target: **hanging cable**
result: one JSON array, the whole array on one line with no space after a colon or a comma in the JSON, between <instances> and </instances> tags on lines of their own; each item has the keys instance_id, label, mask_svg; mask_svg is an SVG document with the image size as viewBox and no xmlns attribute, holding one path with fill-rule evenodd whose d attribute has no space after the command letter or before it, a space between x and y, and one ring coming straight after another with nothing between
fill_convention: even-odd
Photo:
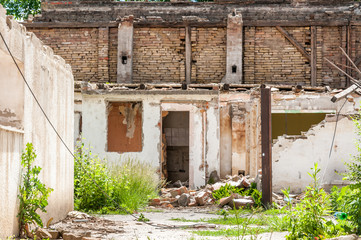
<instances>
[{"instance_id":1,"label":"hanging cable","mask_svg":"<svg viewBox=\"0 0 361 240\"><path fill-rule=\"evenodd\" d=\"M80 166L88 176L94 183L104 196L111 200L119 210L123 211L130 215L138 221L141 221L139 218L120 205L103 190L96 182L86 170L83 165L75 156L67 145L54 126L47 115L44 110L33 91L24 76L18 65L3 36L1 32L0 33L1 38L5 45L12 59L23 79L23 80L40 109L49 124L66 149L70 154L73 158ZM143 221L141 222L143 222L149 225L159 227L165 228L169 228L170 227L165 227L161 225L157 225Z\"/></svg>"}]
</instances>

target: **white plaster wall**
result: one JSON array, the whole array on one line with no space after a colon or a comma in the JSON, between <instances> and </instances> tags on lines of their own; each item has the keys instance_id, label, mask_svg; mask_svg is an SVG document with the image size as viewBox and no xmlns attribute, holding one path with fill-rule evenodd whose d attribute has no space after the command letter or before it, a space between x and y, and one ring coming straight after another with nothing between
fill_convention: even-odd
<instances>
[{"instance_id":1,"label":"white plaster wall","mask_svg":"<svg viewBox=\"0 0 361 240\"><path fill-rule=\"evenodd\" d=\"M44 45L34 34L26 32L25 27L10 19L6 18L4 9L0 5L0 30L9 46L15 58L22 63L25 77L54 126L67 144L71 151L73 150L74 100L73 78L70 66L61 58L53 54L52 50ZM24 126L24 133L23 146L14 149L11 161L18 166L12 168L8 176L18 176L20 165L20 152L19 148L24 149L26 142L33 142L37 155L36 165L43 167L39 177L47 186L54 189L50 196L46 214L41 214L44 222L53 217L53 221L57 221L65 217L67 213L73 209L73 159L57 137L37 105L28 88L24 87L23 96L24 114L23 118ZM7 202L17 202L17 197L13 194L6 195L7 201L0 201L0 211L7 214L3 218L10 219L8 223L12 222L13 226L0 224L1 228L0 238L18 234L18 230L14 223L18 220L14 218L19 210L15 207L5 211L8 207ZM10 179L5 179L5 183L1 185L10 193L18 190L18 182L10 183ZM7 51L2 41L0 39L0 51L6 53ZM15 142L8 142L7 151L14 147ZM2 163L5 159L0 159Z\"/></svg>"},{"instance_id":2,"label":"white plaster wall","mask_svg":"<svg viewBox=\"0 0 361 240\"><path fill-rule=\"evenodd\" d=\"M21 153L23 146L23 132L13 128L0 126L0 190L0 224L1 228L0 233L0 239L18 233L19 225L16 217L18 212L19 201L17 197L18 193L18 187L20 183L20 163Z\"/></svg>"},{"instance_id":3,"label":"white plaster wall","mask_svg":"<svg viewBox=\"0 0 361 240\"><path fill-rule=\"evenodd\" d=\"M274 145L272 149L273 155L273 192L279 192L283 189L290 187L292 192L300 193L305 187L311 183L311 178L308 174L315 163L318 163L321 172L319 176L322 184L337 184L341 182L342 178L336 171L340 173L345 171L344 161L350 161L350 156L356 153L355 141L356 137L354 126L352 121L346 118L342 118L338 123L336 135L330 159L329 154L335 126L335 122L325 122L325 124L320 124L308 131L306 135L308 139L298 139L294 141L290 139L286 139L282 137Z\"/></svg>"},{"instance_id":4,"label":"white plaster wall","mask_svg":"<svg viewBox=\"0 0 361 240\"><path fill-rule=\"evenodd\" d=\"M141 94L137 93L95 95L83 94L83 141L88 145L92 146L93 152L99 154L99 156L107 158L110 163L119 163L121 159L134 158L151 163L155 167L160 168L161 140L161 111L190 111L190 129L195 129L192 135L190 130L190 156L193 160L193 164L190 169L190 177L194 183L193 188L204 185L206 181L204 162L208 163L208 168L214 170L220 171L219 148L219 121L218 102L210 104L208 109L203 111L204 108L196 104L192 104L192 101L203 101L208 102L213 101L214 95L169 94ZM143 147L141 152L131 152L125 153L107 152L107 114L106 109L107 103L112 101L141 101L143 104L143 115L142 113L143 124L142 128L143 134ZM203 148L202 137L206 141L207 147ZM203 122L204 116L207 116L208 122ZM205 127L203 132L203 124L208 124ZM184 103L176 103L181 100Z\"/></svg>"},{"instance_id":5,"label":"white plaster wall","mask_svg":"<svg viewBox=\"0 0 361 240\"><path fill-rule=\"evenodd\" d=\"M24 111L24 93L23 95L24 88L24 84L20 74L16 67L11 58L7 53L0 49L0 67L1 71L0 78L0 124L20 128L22 128L23 117ZM6 112L11 112L12 116L11 118L5 119L5 116L2 116L1 111ZM23 70L23 64L18 61L19 67Z\"/></svg>"}]
</instances>

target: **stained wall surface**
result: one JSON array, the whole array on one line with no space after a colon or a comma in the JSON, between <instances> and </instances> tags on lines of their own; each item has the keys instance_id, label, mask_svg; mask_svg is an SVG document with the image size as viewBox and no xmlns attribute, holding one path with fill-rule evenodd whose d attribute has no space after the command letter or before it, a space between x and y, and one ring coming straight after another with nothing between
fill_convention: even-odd
<instances>
[{"instance_id":1,"label":"stained wall surface","mask_svg":"<svg viewBox=\"0 0 361 240\"><path fill-rule=\"evenodd\" d=\"M28 89L24 87L22 80L15 71L11 61L5 61L0 64L1 72L5 73L9 70L14 70L6 79L0 77L1 85L6 87L8 92L14 92L14 105L5 105L19 117L19 125L5 126L0 122L0 136L1 140L0 155L1 190L0 201L0 223L1 229L0 238L18 234L17 216L18 210L18 202L17 197L20 180L20 155L27 142L33 143L37 156L35 164L43 167L39 177L47 186L54 189L50 196L46 214L41 214L42 220L46 221L53 217L53 221L57 221L65 217L67 213L73 209L73 160L71 156L66 150L44 117ZM43 44L34 34L26 32L25 28L12 19L5 16L5 9L0 6L0 30L9 46L11 51L18 62L29 85L57 130L72 151L73 147L74 96L73 83L73 77L70 66L61 58L55 55L51 49ZM4 45L0 40L0 51L2 55L8 53ZM4 102L4 98L1 98L1 106Z\"/></svg>"},{"instance_id":2,"label":"stained wall surface","mask_svg":"<svg viewBox=\"0 0 361 240\"><path fill-rule=\"evenodd\" d=\"M353 121L350 119L350 115L357 113L359 107L360 97L356 95L347 101L341 110L345 100L334 103L330 102L331 96L327 94L316 94L288 95L275 93L273 96L272 108L274 113L296 112L305 114L310 113L327 113L325 119L320 123L312 127L307 131L299 135L293 136L286 135L278 137L274 142L272 149L273 191L280 193L282 189L290 187L292 192L299 193L312 181L308 174L316 162L321 170L319 175L321 184L328 188L331 185L341 185L346 183L342 181L342 176L337 173L342 173L346 171L344 163L350 161L351 155L356 154L357 150L355 145L356 135ZM335 126L338 112L340 112L338 124L335 132ZM332 143L334 132L335 136L333 146Z\"/></svg>"}]
</instances>

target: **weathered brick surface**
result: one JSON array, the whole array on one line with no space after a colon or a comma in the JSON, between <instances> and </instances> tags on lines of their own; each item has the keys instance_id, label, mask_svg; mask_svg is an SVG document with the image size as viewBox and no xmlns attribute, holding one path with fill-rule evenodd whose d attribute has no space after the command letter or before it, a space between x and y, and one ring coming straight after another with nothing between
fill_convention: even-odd
<instances>
[{"instance_id":1,"label":"weathered brick surface","mask_svg":"<svg viewBox=\"0 0 361 240\"><path fill-rule=\"evenodd\" d=\"M226 70L226 28L192 28L191 34L192 50L192 76L191 78L192 82L201 83L209 83L211 82L220 83L225 74Z\"/></svg>"},{"instance_id":2,"label":"weathered brick surface","mask_svg":"<svg viewBox=\"0 0 361 240\"><path fill-rule=\"evenodd\" d=\"M245 83L264 83L287 84L295 84L310 85L310 64L306 58L274 27L246 27L245 30L244 57L244 79ZM288 27L284 29L291 35L309 52L310 42L310 31L309 27Z\"/></svg>"},{"instance_id":3,"label":"weathered brick surface","mask_svg":"<svg viewBox=\"0 0 361 240\"><path fill-rule=\"evenodd\" d=\"M133 47L133 82L181 82L185 80L185 28L134 28Z\"/></svg>"},{"instance_id":4,"label":"weathered brick surface","mask_svg":"<svg viewBox=\"0 0 361 240\"><path fill-rule=\"evenodd\" d=\"M332 87L346 87L346 77L336 69L326 62L325 57L334 62L346 65L346 58L342 56L339 46L345 48L346 44L346 27L318 27L317 30L317 45L319 49L322 49L322 51L318 51L318 55L317 59L318 65L318 70L317 81L318 85L328 85Z\"/></svg>"},{"instance_id":5,"label":"weathered brick surface","mask_svg":"<svg viewBox=\"0 0 361 240\"><path fill-rule=\"evenodd\" d=\"M98 53L99 55L98 43L99 33L98 28L55 28L51 29L27 29L30 31L35 33L43 42L54 50L54 53L64 58L66 62L70 64L72 68L75 81L95 81L102 80L102 77L99 78L98 73ZM104 74L103 69L101 74Z\"/></svg>"},{"instance_id":6,"label":"weathered brick surface","mask_svg":"<svg viewBox=\"0 0 361 240\"><path fill-rule=\"evenodd\" d=\"M117 56L118 38L118 28L109 28L109 82L117 82Z\"/></svg>"}]
</instances>

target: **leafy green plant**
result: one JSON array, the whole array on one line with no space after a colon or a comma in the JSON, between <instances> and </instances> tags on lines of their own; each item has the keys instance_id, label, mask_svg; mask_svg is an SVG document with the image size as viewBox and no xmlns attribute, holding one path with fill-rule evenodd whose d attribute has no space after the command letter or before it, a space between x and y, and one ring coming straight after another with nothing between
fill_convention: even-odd
<instances>
[{"instance_id":1,"label":"leafy green plant","mask_svg":"<svg viewBox=\"0 0 361 240\"><path fill-rule=\"evenodd\" d=\"M293 212L289 203L290 212L289 215L290 226L289 230L290 234L285 237L288 239L323 239L327 237L332 237L340 235L345 232L341 224L335 224L330 220L328 220L324 217L331 212L330 199L329 195L320 187L318 175L320 171L316 162L313 168L310 169L314 170L309 174L313 180L311 185L306 188L305 195L301 202L297 204ZM289 191L284 191L286 198L289 198Z\"/></svg>"},{"instance_id":2,"label":"leafy green plant","mask_svg":"<svg viewBox=\"0 0 361 240\"><path fill-rule=\"evenodd\" d=\"M354 155L351 162L346 164L348 171L344 176L344 179L351 181L352 184L346 187L341 190L343 196L338 199L339 201L344 203L343 206L343 210L348 214L349 218L356 227L356 233L361 235L361 173L361 127L360 114L353 119L355 126L356 126L358 138L356 144L358 154Z\"/></svg>"},{"instance_id":3,"label":"leafy green plant","mask_svg":"<svg viewBox=\"0 0 361 240\"><path fill-rule=\"evenodd\" d=\"M41 0L0 0L0 4L4 6L7 10L7 14L10 15L14 16L17 20L27 19L29 14L35 15L40 13L41 9Z\"/></svg>"},{"instance_id":4,"label":"leafy green plant","mask_svg":"<svg viewBox=\"0 0 361 240\"><path fill-rule=\"evenodd\" d=\"M48 198L50 194L53 189L46 187L40 180L38 176L42 168L38 166L32 166L37 156L33 147L32 143L27 143L26 146L25 152L23 152L21 158L21 165L25 171L22 175L22 186L19 187L19 193L18 197L20 201L19 213L18 215L20 222L20 233L23 237L25 235L31 237L32 235L29 229L29 224L36 224L43 227L42 221L37 211L39 210L46 213L46 207L48 204Z\"/></svg>"},{"instance_id":5,"label":"leafy green plant","mask_svg":"<svg viewBox=\"0 0 361 240\"><path fill-rule=\"evenodd\" d=\"M242 192L241 193L242 196L252 196L252 199L253 197L255 204L254 202L254 207L257 208L262 206L262 194L261 192L257 190L257 186L256 183L252 183L249 189L246 190Z\"/></svg>"},{"instance_id":6,"label":"leafy green plant","mask_svg":"<svg viewBox=\"0 0 361 240\"><path fill-rule=\"evenodd\" d=\"M156 173L156 169L148 164L135 159L124 160L122 164L113 166L109 168L105 159L101 159L88 148L84 148L84 144L78 144L76 155L77 160L74 165L74 176L75 208L79 210L104 214L111 212L116 212L135 211L147 205L150 199L156 197L160 187L164 185Z\"/></svg>"},{"instance_id":7,"label":"leafy green plant","mask_svg":"<svg viewBox=\"0 0 361 240\"><path fill-rule=\"evenodd\" d=\"M240 194L243 189L242 188L238 188L229 184L224 184L226 185L222 186L218 189L214 191L213 190L212 196L217 200L221 199L222 198L230 196L232 193L236 193Z\"/></svg>"},{"instance_id":8,"label":"leafy green plant","mask_svg":"<svg viewBox=\"0 0 361 240\"><path fill-rule=\"evenodd\" d=\"M84 147L83 143L78 146L75 154L76 158L74 165L74 183L75 209L79 210L90 211L98 211L105 213L107 209L103 208L111 205L110 201L104 193L110 196L112 192L112 181L108 170L106 165L106 161L101 159L88 148Z\"/></svg>"}]
</instances>

